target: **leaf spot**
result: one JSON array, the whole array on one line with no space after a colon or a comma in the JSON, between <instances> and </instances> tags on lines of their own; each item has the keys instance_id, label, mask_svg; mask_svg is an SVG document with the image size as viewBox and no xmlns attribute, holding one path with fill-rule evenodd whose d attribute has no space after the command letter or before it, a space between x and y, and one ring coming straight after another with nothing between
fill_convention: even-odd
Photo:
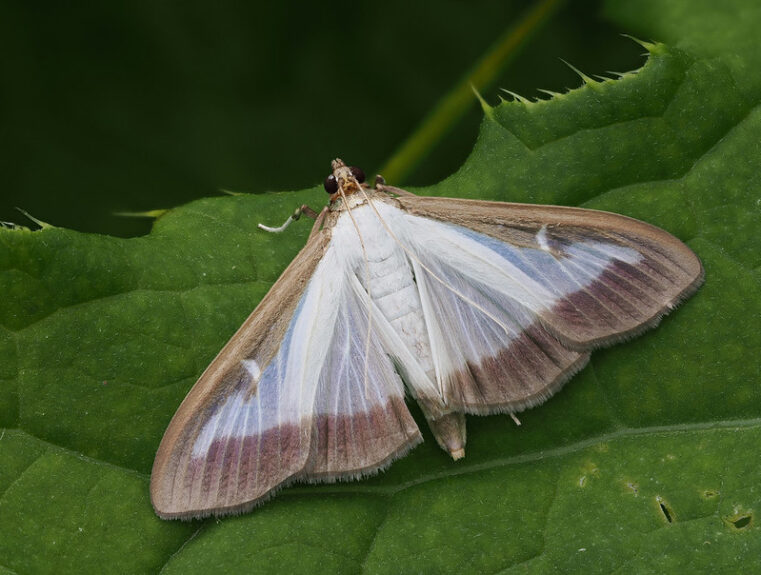
<instances>
[{"instance_id":1,"label":"leaf spot","mask_svg":"<svg viewBox=\"0 0 761 575\"><path fill-rule=\"evenodd\" d=\"M658 504L661 512L666 521L670 524L675 521L675 516L673 510L667 502L660 496L656 496L656 501Z\"/></svg>"},{"instance_id":2,"label":"leaf spot","mask_svg":"<svg viewBox=\"0 0 761 575\"><path fill-rule=\"evenodd\" d=\"M752 520L752 515L745 515L733 521L733 525L738 529L743 529L749 526Z\"/></svg>"},{"instance_id":3,"label":"leaf spot","mask_svg":"<svg viewBox=\"0 0 761 575\"><path fill-rule=\"evenodd\" d=\"M729 525L734 531L743 531L750 527L753 523L753 514L749 511L740 511L735 507L735 512L731 515L724 518L725 523Z\"/></svg>"}]
</instances>

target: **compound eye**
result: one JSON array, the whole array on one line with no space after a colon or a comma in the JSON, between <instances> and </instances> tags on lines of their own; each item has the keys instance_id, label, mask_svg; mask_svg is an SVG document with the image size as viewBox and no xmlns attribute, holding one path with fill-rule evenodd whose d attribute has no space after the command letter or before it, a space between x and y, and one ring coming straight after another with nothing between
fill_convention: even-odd
<instances>
[{"instance_id":1,"label":"compound eye","mask_svg":"<svg viewBox=\"0 0 761 575\"><path fill-rule=\"evenodd\" d=\"M360 168L352 166L350 170L352 174L358 183L363 183L365 180L365 174Z\"/></svg>"},{"instance_id":2,"label":"compound eye","mask_svg":"<svg viewBox=\"0 0 761 575\"><path fill-rule=\"evenodd\" d=\"M324 183L324 187L326 192L332 195L338 191L338 183L333 173L325 179Z\"/></svg>"}]
</instances>

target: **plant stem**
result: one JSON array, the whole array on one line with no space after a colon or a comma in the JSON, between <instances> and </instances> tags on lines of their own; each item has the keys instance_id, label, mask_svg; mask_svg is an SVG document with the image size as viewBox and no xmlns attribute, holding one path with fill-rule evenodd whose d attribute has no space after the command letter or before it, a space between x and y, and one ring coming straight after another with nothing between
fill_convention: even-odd
<instances>
[{"instance_id":1,"label":"plant stem","mask_svg":"<svg viewBox=\"0 0 761 575\"><path fill-rule=\"evenodd\" d=\"M490 85L503 70L505 66L536 30L543 25L564 0L541 0L528 9L519 20L504 33L492 47L456 85L450 92L443 97L417 128L378 172L395 185L401 184L403 180L461 118L473 101L473 90L481 91Z\"/></svg>"}]
</instances>

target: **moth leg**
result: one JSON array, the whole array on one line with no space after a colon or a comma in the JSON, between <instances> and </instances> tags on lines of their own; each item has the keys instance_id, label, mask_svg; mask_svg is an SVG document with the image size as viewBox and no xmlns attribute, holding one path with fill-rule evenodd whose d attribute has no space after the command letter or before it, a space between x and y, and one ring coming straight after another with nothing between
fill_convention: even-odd
<instances>
[{"instance_id":1,"label":"moth leg","mask_svg":"<svg viewBox=\"0 0 761 575\"><path fill-rule=\"evenodd\" d=\"M312 239L320 230L327 214L329 210L329 206L325 206L320 212L319 214L315 214L315 221L308 238L308 241ZM312 217L311 215L308 217Z\"/></svg>"},{"instance_id":2,"label":"moth leg","mask_svg":"<svg viewBox=\"0 0 761 575\"><path fill-rule=\"evenodd\" d=\"M377 191L382 191L389 194L399 196L416 197L416 194L407 191L393 186L389 186L385 184L385 179L380 175L376 175L375 182L375 187Z\"/></svg>"},{"instance_id":3,"label":"moth leg","mask_svg":"<svg viewBox=\"0 0 761 575\"><path fill-rule=\"evenodd\" d=\"M315 210L311 209L308 205L305 204L300 206L297 210L295 210L293 215L293 219L296 220L303 214L312 219L316 220L319 214Z\"/></svg>"},{"instance_id":4,"label":"moth leg","mask_svg":"<svg viewBox=\"0 0 761 575\"><path fill-rule=\"evenodd\" d=\"M24 230L28 229L23 226L16 224L12 222L0 221L0 228L14 230Z\"/></svg>"},{"instance_id":5,"label":"moth leg","mask_svg":"<svg viewBox=\"0 0 761 575\"><path fill-rule=\"evenodd\" d=\"M319 214L309 207L308 205L304 204L295 210L292 215L288 217L284 224L278 227L272 227L259 223L258 227L263 230L273 233L281 233L294 221L298 220L302 214L316 220L323 214Z\"/></svg>"}]
</instances>

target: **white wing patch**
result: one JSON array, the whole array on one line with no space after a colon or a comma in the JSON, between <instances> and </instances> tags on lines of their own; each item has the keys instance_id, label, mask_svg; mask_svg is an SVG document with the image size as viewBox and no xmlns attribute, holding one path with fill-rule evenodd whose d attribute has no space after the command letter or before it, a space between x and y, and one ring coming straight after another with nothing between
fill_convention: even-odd
<instances>
[{"instance_id":1,"label":"white wing patch","mask_svg":"<svg viewBox=\"0 0 761 575\"><path fill-rule=\"evenodd\" d=\"M261 376L261 370L257 361L252 359L245 359L241 361L243 365L250 375L252 379L253 383L258 383Z\"/></svg>"},{"instance_id":2,"label":"white wing patch","mask_svg":"<svg viewBox=\"0 0 761 575\"><path fill-rule=\"evenodd\" d=\"M540 229L536 236L536 240L541 249L545 251L550 251L549 245L547 239L547 226L543 225Z\"/></svg>"}]
</instances>

